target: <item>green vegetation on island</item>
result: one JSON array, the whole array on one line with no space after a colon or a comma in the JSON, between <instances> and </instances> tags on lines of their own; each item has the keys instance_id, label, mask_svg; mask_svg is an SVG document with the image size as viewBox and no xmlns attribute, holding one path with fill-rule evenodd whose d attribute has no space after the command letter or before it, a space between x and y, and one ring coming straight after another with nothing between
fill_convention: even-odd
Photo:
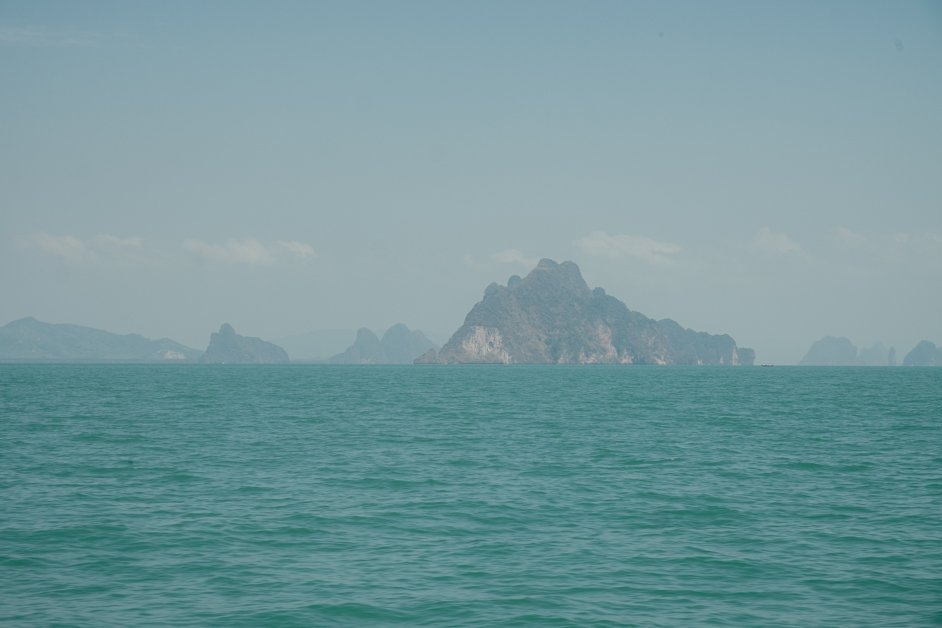
<instances>
[{"instance_id":1,"label":"green vegetation on island","mask_svg":"<svg viewBox=\"0 0 942 628\"><path fill-rule=\"evenodd\" d=\"M589 289L576 263L544 259L524 278L512 276L506 286L491 284L485 291L483 299L472 308L461 327L437 354L429 352L419 358L416 363L527 363L534 364L591 363L683 365L752 365L755 358L753 350L738 347L730 335L713 335L684 328L671 319L655 320L628 309L626 305L600 288Z\"/></svg>"}]
</instances>

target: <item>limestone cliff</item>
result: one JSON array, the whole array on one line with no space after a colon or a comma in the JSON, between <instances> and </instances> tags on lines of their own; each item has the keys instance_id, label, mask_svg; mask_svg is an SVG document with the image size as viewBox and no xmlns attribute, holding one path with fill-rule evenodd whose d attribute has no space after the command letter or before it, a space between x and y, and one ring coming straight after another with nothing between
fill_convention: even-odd
<instances>
[{"instance_id":1,"label":"limestone cliff","mask_svg":"<svg viewBox=\"0 0 942 628\"><path fill-rule=\"evenodd\" d=\"M684 328L669 319L657 321L630 310L619 300L607 295L601 288L589 289L575 263L543 259L526 278L511 277L507 286L492 284L485 290L484 298L471 309L462 326L436 355L426 354L416 361L423 363L517 363L705 364L728 365L752 364L754 357L752 350L738 348L729 335L713 335Z\"/></svg>"}]
</instances>

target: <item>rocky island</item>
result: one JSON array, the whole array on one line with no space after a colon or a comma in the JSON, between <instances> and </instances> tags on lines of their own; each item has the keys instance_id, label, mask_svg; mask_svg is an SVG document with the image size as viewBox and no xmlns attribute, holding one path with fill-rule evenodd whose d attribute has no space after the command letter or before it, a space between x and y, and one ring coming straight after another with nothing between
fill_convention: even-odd
<instances>
[{"instance_id":1,"label":"rocky island","mask_svg":"<svg viewBox=\"0 0 942 628\"><path fill-rule=\"evenodd\" d=\"M847 338L843 337L825 336L812 344L808 351L798 364L802 366L896 366L896 349L892 347L887 348L880 341L868 348L859 349Z\"/></svg>"},{"instance_id":2,"label":"rocky island","mask_svg":"<svg viewBox=\"0 0 942 628\"><path fill-rule=\"evenodd\" d=\"M289 362L289 357L285 350L274 344L255 337L249 337L238 335L230 324L224 323L217 332L211 334L210 342L206 351L200 358L200 362L217 364L228 363L264 364Z\"/></svg>"},{"instance_id":3,"label":"rocky island","mask_svg":"<svg viewBox=\"0 0 942 628\"><path fill-rule=\"evenodd\" d=\"M933 343L927 340L923 340L906 355L903 361L903 366L942 366L942 347L938 347Z\"/></svg>"},{"instance_id":4,"label":"rocky island","mask_svg":"<svg viewBox=\"0 0 942 628\"><path fill-rule=\"evenodd\" d=\"M428 351L436 349L435 345L419 330L410 330L406 325L399 323L388 329L380 340L373 332L366 328L358 329L355 342L343 352L332 357L329 361L335 364L412 364L414 360Z\"/></svg>"},{"instance_id":5,"label":"rocky island","mask_svg":"<svg viewBox=\"0 0 942 628\"><path fill-rule=\"evenodd\" d=\"M632 310L600 288L590 289L576 264L543 259L525 278L511 277L506 286L491 284L485 291L483 299L472 308L462 325L439 352L430 351L418 358L415 363L473 363L586 364L593 363L679 365L752 365L755 358L753 350L739 347L729 335L713 335L684 328L671 319L654 320Z\"/></svg>"}]
</instances>

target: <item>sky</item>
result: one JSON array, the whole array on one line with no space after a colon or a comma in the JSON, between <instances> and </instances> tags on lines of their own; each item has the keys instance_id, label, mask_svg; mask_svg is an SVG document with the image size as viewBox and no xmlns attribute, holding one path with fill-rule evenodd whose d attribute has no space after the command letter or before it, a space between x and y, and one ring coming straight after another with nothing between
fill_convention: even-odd
<instances>
[{"instance_id":1,"label":"sky","mask_svg":"<svg viewBox=\"0 0 942 628\"><path fill-rule=\"evenodd\" d=\"M386 328L399 321L446 341L489 283L527 272L543 257L577 262L586 280L652 318L668 317L696 330L731 334L739 345L756 348L758 362L796 363L814 340L826 335L847 336L860 347L882 340L903 355L921 339L942 340L942 1L755 2L523 2L62 2L0 1L0 324L26 316L176 340L201 349L224 320L241 333L270 339L322 329Z\"/></svg>"}]
</instances>

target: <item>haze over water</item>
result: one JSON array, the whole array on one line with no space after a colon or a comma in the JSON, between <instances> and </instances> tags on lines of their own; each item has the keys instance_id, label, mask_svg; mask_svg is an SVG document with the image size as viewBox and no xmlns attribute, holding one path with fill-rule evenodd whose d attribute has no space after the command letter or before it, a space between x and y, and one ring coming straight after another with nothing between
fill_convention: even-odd
<instances>
[{"instance_id":1,"label":"haze over water","mask_svg":"<svg viewBox=\"0 0 942 628\"><path fill-rule=\"evenodd\" d=\"M25 317L174 340L200 350L224 321L244 334L271 340L326 330L386 329L400 321L444 344L488 284L528 273L542 257L575 261L589 282L650 317L733 338L764 363L797 364L813 341L828 335L850 338L860 348L881 341L903 355L923 339L942 344L938 313L942 307L942 150L942 5L936 0L839 0L798 4L755 0L622 2L616 0L446 3L423 0L323 2L65 2L5 0L0 5L0 325Z\"/></svg>"},{"instance_id":2,"label":"haze over water","mask_svg":"<svg viewBox=\"0 0 942 628\"><path fill-rule=\"evenodd\" d=\"M7 625L364 625L694 624L911 626L942 622L942 369L599 367L391 367L94 365L0 365L0 623Z\"/></svg>"}]
</instances>

